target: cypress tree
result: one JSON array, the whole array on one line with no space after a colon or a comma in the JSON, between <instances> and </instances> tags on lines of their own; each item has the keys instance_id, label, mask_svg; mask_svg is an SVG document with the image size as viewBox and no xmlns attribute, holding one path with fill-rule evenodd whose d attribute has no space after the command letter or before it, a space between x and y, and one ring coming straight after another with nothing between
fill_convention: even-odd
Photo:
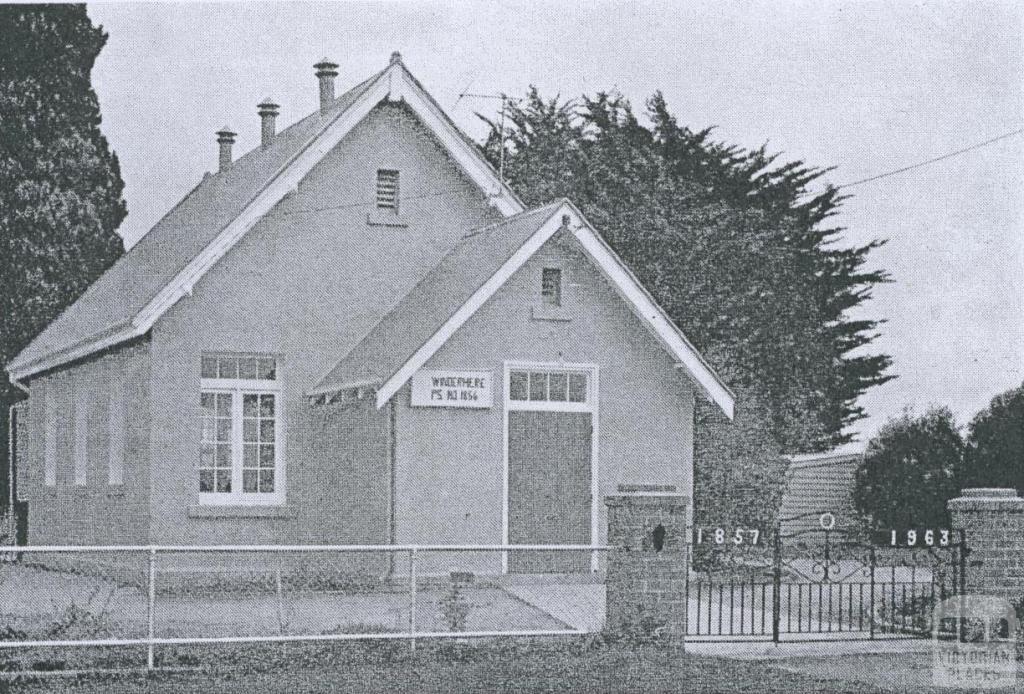
<instances>
[{"instance_id":1,"label":"cypress tree","mask_svg":"<svg viewBox=\"0 0 1024 694\"><path fill-rule=\"evenodd\" d=\"M0 154L0 359L5 365L123 253L122 241L115 231L127 213L118 161L100 130L101 117L98 101L91 85L91 70L108 37L104 31L92 24L83 5L0 5ZM2 433L6 441L7 406L23 395L5 380L1 392L4 408ZM6 501L7 474L0 483ZM0 454L6 471L7 445Z\"/></svg>"},{"instance_id":2,"label":"cypress tree","mask_svg":"<svg viewBox=\"0 0 1024 694\"><path fill-rule=\"evenodd\" d=\"M865 269L866 258L882 241L851 247L837 244L843 230L832 223L845 197L833 186L812 193L812 185L828 171L798 161L783 162L764 147L751 151L712 140L712 130L693 131L677 123L660 92L647 101L648 126L640 122L627 100L616 94L603 93L576 101L545 99L533 88L521 100L512 100L506 110L504 171L508 181L529 206L563 196L573 200L656 297L662 306L733 387L755 393L780 448L793 452L824 450L851 440L845 428L865 415L855 400L869 388L890 380L888 355L862 353L879 328L877 321L851 319L848 312L866 302L874 286L888 280L885 272ZM499 160L499 130L490 120L491 130L482 150L494 164Z\"/></svg>"}]
</instances>

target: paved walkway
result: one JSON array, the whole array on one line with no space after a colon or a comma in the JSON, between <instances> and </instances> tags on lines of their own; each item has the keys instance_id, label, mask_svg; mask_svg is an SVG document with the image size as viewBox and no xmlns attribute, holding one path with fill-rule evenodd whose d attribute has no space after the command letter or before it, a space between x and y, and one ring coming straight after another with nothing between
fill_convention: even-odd
<instances>
[{"instance_id":1,"label":"paved walkway","mask_svg":"<svg viewBox=\"0 0 1024 694\"><path fill-rule=\"evenodd\" d=\"M292 592L285 590L280 599L275 593L238 591L223 595L157 596L155 610L156 634L165 637L200 636L243 636L337 632L359 633L407 631L410 626L411 604L408 592ZM99 578L21 567L0 573L0 615L5 623L32 632L46 628L71 610L109 617L114 637L131 638L144 636L147 626L147 596L137 589L121 587ZM567 623L497 587L464 587L460 598L467 609L465 631L529 630L565 630ZM451 630L444 606L448 594L444 588L424 586L418 591L416 601L416 627L418 632L447 631Z\"/></svg>"},{"instance_id":2,"label":"paved walkway","mask_svg":"<svg viewBox=\"0 0 1024 694\"><path fill-rule=\"evenodd\" d=\"M686 652L743 660L771 660L804 657L832 657L860 654L914 654L915 659L919 654L931 654L932 643L926 639L906 639L865 641L857 640L820 639L815 641L803 642L784 642L776 645L769 640L763 641L697 643L686 643Z\"/></svg>"},{"instance_id":3,"label":"paved walkway","mask_svg":"<svg viewBox=\"0 0 1024 694\"><path fill-rule=\"evenodd\" d=\"M589 633L602 631L605 620L605 586L601 584L541 584L529 585L514 584L505 586L506 591L576 630Z\"/></svg>"}]
</instances>

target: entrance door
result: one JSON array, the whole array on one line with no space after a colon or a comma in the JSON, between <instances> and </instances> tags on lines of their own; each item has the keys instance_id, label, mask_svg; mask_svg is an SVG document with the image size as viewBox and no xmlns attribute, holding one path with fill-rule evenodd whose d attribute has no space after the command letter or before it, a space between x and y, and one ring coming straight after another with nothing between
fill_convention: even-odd
<instances>
[{"instance_id":1,"label":"entrance door","mask_svg":"<svg viewBox=\"0 0 1024 694\"><path fill-rule=\"evenodd\" d=\"M508 454L509 468L508 527L510 544L589 544L591 511L591 459L592 413L586 412L531 411L508 411ZM553 573L586 572L590 565L589 552L509 552L508 570L521 573Z\"/></svg>"}]
</instances>

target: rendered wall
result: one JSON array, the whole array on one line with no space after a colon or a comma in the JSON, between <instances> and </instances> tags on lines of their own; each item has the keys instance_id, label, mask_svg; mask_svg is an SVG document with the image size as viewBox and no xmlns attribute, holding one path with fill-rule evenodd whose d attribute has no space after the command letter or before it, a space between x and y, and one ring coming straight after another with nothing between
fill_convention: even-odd
<instances>
[{"instance_id":1,"label":"rendered wall","mask_svg":"<svg viewBox=\"0 0 1024 694\"><path fill-rule=\"evenodd\" d=\"M195 286L193 296L184 298L157 323L153 331L153 538L162 543L387 542L386 492L389 488L387 452L388 412L370 407L338 411L329 416L311 405L305 395L468 230L497 218L479 190L466 180L441 147L402 105L383 105L356 127L322 163ZM213 512L199 507L196 466L199 458L199 367L203 352L252 352L278 355L283 387L287 500L284 509L235 508ZM368 225L378 167L401 170L401 215L405 228Z\"/></svg>"},{"instance_id":2,"label":"rendered wall","mask_svg":"<svg viewBox=\"0 0 1024 694\"><path fill-rule=\"evenodd\" d=\"M148 540L149 427L148 408L150 377L149 345L144 343L108 353L84 363L34 379L30 384L28 463L20 472L24 475L18 494L29 503L29 541L30 545L67 544L145 544ZM110 400L111 395L124 398L123 485L109 485ZM88 410L86 439L88 466L85 485L75 485L74 473L75 407L83 393ZM45 486L45 461L46 419L51 410L55 418L56 487Z\"/></svg>"},{"instance_id":3,"label":"rendered wall","mask_svg":"<svg viewBox=\"0 0 1024 694\"><path fill-rule=\"evenodd\" d=\"M489 410L411 407L409 385L398 393L397 516L398 542L501 543L504 464L504 413L503 364L507 360L598 364L599 368L599 412L595 434L599 441L598 542L604 543L607 518L602 498L617 491L618 483L672 485L684 496L692 495L693 385L573 242L554 238L520 269L426 364L424 369L485 370L492 374L494 405ZM551 264L561 265L569 321L536 320L532 316L539 299L540 269ZM494 569L496 556L490 561L466 556L464 562Z\"/></svg>"}]
</instances>

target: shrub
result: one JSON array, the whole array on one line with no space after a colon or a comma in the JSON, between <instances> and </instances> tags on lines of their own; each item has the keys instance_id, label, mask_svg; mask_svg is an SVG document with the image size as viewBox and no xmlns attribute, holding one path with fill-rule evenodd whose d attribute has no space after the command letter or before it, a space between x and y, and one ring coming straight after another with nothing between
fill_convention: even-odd
<instances>
[{"instance_id":1,"label":"shrub","mask_svg":"<svg viewBox=\"0 0 1024 694\"><path fill-rule=\"evenodd\" d=\"M1024 402L1024 384L1016 388L1001 394L994 398L987 408L978 413L969 424L965 456L964 475L966 486L995 487L1011 487L1024 494Z\"/></svg>"},{"instance_id":2,"label":"shrub","mask_svg":"<svg viewBox=\"0 0 1024 694\"><path fill-rule=\"evenodd\" d=\"M874 528L899 529L922 527L940 528L949 526L949 518L946 502L958 494L960 487L957 477L961 464L964 445L949 408L933 408L918 418L906 412L901 417L887 421L876 436L868 444L865 455L856 473L854 500L857 509Z\"/></svg>"},{"instance_id":3,"label":"shrub","mask_svg":"<svg viewBox=\"0 0 1024 694\"><path fill-rule=\"evenodd\" d=\"M457 632L465 631L471 606L462 591L464 585L472 579L468 576L452 573L450 579L449 586L440 603L440 610L443 621L450 631Z\"/></svg>"},{"instance_id":4,"label":"shrub","mask_svg":"<svg viewBox=\"0 0 1024 694\"><path fill-rule=\"evenodd\" d=\"M783 494L788 461L782 457L767 414L767 407L753 391L743 390L738 392L735 420L729 421L717 408L698 399L696 405L694 435L694 522L697 527L755 528L761 531L762 537L767 537L777 520Z\"/></svg>"}]
</instances>

